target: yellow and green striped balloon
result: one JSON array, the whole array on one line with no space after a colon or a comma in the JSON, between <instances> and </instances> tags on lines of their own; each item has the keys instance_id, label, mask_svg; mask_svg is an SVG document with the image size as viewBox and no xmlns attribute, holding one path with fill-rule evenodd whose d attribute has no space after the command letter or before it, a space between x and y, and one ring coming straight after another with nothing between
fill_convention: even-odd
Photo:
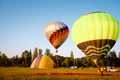
<instances>
[{"instance_id":1,"label":"yellow and green striped balloon","mask_svg":"<svg viewBox=\"0 0 120 80\"><path fill-rule=\"evenodd\" d=\"M87 55L89 56L94 55L102 55L100 54L105 53L107 54L108 52L113 46L117 40L118 39L119 31L119 24L117 20L110 14L105 12L93 12L88 14L87 14L83 16L76 20L74 24L73 23L72 32L72 38L75 43L78 47L80 49Z\"/></svg>"}]
</instances>

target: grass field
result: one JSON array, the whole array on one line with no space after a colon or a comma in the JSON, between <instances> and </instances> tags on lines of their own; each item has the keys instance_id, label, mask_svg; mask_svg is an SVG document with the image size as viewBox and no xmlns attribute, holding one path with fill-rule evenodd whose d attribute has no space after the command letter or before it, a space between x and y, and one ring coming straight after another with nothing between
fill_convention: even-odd
<instances>
[{"instance_id":1,"label":"grass field","mask_svg":"<svg viewBox=\"0 0 120 80\"><path fill-rule=\"evenodd\" d=\"M75 69L64 68L48 69L36 69L38 68L34 69L28 68L10 67L0 67L0 80L120 80L120 72L104 72L104 76L101 76L100 72L98 72L96 68L91 68ZM120 68L117 69L120 70Z\"/></svg>"}]
</instances>

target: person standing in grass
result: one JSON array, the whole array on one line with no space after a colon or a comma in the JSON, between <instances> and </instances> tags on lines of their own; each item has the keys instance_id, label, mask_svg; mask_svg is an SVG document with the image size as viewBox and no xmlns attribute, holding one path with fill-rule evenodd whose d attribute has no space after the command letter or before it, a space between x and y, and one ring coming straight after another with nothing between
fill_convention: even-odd
<instances>
[{"instance_id":1,"label":"person standing in grass","mask_svg":"<svg viewBox=\"0 0 120 80\"><path fill-rule=\"evenodd\" d=\"M103 73L104 69L105 68L101 67L100 70L102 77L104 74Z\"/></svg>"}]
</instances>

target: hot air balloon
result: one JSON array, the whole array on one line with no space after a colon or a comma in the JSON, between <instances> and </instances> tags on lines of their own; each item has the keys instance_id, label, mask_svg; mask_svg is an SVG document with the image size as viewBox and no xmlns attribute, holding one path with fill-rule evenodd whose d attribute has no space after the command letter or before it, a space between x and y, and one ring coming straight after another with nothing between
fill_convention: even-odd
<instances>
[{"instance_id":1,"label":"hot air balloon","mask_svg":"<svg viewBox=\"0 0 120 80\"><path fill-rule=\"evenodd\" d=\"M88 14L87 14L83 16L76 20L72 27L72 38L75 43L79 49L83 51L86 54L84 55L91 56L96 56L96 58L98 58L103 54L107 54L114 45L116 42L118 38L119 30L119 24L117 20L110 14L105 12L93 12ZM96 62L95 58L94 61Z\"/></svg>"},{"instance_id":2,"label":"hot air balloon","mask_svg":"<svg viewBox=\"0 0 120 80\"><path fill-rule=\"evenodd\" d=\"M69 34L69 30L66 24L62 23L64 22L54 21L56 22L52 22L47 25L45 29L45 33L47 38L49 41L53 46L56 50L56 54L58 51L57 50L64 42L67 38Z\"/></svg>"},{"instance_id":3,"label":"hot air balloon","mask_svg":"<svg viewBox=\"0 0 120 80\"><path fill-rule=\"evenodd\" d=\"M35 58L30 67L31 68L53 68L54 62L53 61L49 56L45 55L39 55L39 56Z\"/></svg>"}]
</instances>

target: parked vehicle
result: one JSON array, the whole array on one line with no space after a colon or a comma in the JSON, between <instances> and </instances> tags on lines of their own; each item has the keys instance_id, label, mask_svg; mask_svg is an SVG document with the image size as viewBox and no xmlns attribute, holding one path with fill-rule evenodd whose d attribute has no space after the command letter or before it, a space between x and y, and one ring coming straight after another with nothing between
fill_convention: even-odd
<instances>
[{"instance_id":1,"label":"parked vehicle","mask_svg":"<svg viewBox=\"0 0 120 80\"><path fill-rule=\"evenodd\" d=\"M119 70L115 69L115 67L109 67L108 65L107 70L107 72L117 72Z\"/></svg>"}]
</instances>

